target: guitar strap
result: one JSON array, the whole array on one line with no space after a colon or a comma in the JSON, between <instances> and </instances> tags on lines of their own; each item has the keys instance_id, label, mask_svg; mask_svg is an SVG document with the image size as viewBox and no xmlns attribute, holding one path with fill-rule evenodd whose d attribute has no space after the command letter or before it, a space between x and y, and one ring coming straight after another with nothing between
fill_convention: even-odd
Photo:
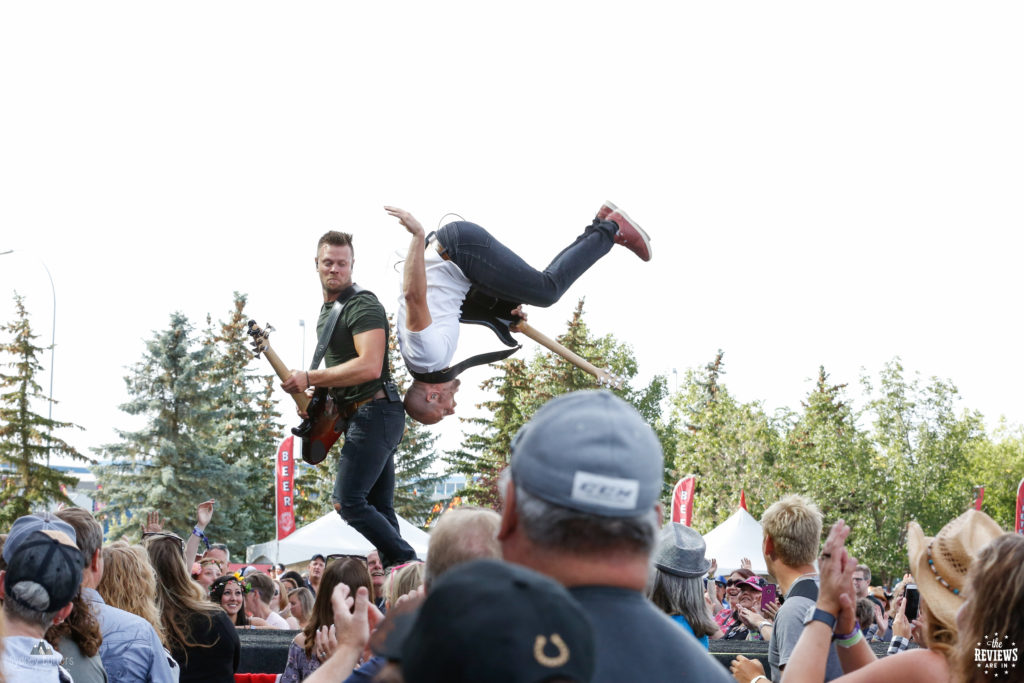
<instances>
[{"instance_id":1,"label":"guitar strap","mask_svg":"<svg viewBox=\"0 0 1024 683\"><path fill-rule=\"evenodd\" d=\"M325 354L337 323L347 301L357 294L366 290L353 283L350 287L343 291L334 302L325 325L318 339L317 344L309 370L317 370Z\"/></svg>"},{"instance_id":2,"label":"guitar strap","mask_svg":"<svg viewBox=\"0 0 1024 683\"><path fill-rule=\"evenodd\" d=\"M434 384L447 382L452 380L465 370L475 366L499 361L507 358L520 349L522 345L518 345L514 348L474 355L446 369L438 371L423 373L410 370L410 374L413 378L426 383Z\"/></svg>"}]
</instances>

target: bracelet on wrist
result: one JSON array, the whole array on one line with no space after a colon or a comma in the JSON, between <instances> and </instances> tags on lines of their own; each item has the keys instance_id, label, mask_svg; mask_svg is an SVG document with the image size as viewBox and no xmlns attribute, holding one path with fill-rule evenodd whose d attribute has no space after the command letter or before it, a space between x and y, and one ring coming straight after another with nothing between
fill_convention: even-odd
<instances>
[{"instance_id":1,"label":"bracelet on wrist","mask_svg":"<svg viewBox=\"0 0 1024 683\"><path fill-rule=\"evenodd\" d=\"M840 647L849 648L861 641L864 637L862 632L858 629L852 636L846 639L838 639L834 642Z\"/></svg>"},{"instance_id":2,"label":"bracelet on wrist","mask_svg":"<svg viewBox=\"0 0 1024 683\"><path fill-rule=\"evenodd\" d=\"M761 679L763 679L769 683L771 683L769 679L763 674L760 674L751 679L752 680L748 683L756 683Z\"/></svg>"},{"instance_id":3,"label":"bracelet on wrist","mask_svg":"<svg viewBox=\"0 0 1024 683\"><path fill-rule=\"evenodd\" d=\"M309 371L305 371L305 375L307 384L307 388L311 386L310 380L308 372Z\"/></svg>"},{"instance_id":4,"label":"bracelet on wrist","mask_svg":"<svg viewBox=\"0 0 1024 683\"><path fill-rule=\"evenodd\" d=\"M192 535L196 536L200 538L204 544L207 550L209 550L211 546L207 537L197 526L193 527Z\"/></svg>"}]
</instances>

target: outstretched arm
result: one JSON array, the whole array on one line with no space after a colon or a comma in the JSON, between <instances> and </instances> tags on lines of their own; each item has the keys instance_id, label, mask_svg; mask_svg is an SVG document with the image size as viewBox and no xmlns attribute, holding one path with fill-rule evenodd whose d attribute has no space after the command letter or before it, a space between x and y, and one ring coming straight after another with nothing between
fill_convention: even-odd
<instances>
[{"instance_id":1,"label":"outstretched arm","mask_svg":"<svg viewBox=\"0 0 1024 683\"><path fill-rule=\"evenodd\" d=\"M408 330L414 332L423 330L430 325L432 321L426 299L426 280L424 259L425 235L423 227L411 214L401 209L386 206L385 209L389 215L396 217L412 236L403 272L403 295L406 305L406 314L405 325Z\"/></svg>"}]
</instances>

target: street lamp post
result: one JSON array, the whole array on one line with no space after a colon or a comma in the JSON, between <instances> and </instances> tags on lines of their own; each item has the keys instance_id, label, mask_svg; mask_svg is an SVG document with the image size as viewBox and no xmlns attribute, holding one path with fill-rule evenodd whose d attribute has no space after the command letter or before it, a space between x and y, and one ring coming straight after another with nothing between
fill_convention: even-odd
<instances>
[{"instance_id":1,"label":"street lamp post","mask_svg":"<svg viewBox=\"0 0 1024 683\"><path fill-rule=\"evenodd\" d=\"M56 301L55 288L51 273L45 262L39 259L46 272L50 283L53 300L52 330L51 343L50 384L48 402L48 421L52 422L53 395L54 377L55 338L56 308ZM47 468L50 464L50 440L48 431L47 444ZM0 252L0 256L14 253L13 249Z\"/></svg>"}]
</instances>

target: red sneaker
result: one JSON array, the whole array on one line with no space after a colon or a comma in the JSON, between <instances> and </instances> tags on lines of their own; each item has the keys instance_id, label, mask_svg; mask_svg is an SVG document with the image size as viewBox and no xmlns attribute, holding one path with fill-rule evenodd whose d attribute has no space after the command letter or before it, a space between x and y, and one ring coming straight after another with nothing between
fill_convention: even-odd
<instances>
[{"instance_id":1,"label":"red sneaker","mask_svg":"<svg viewBox=\"0 0 1024 683\"><path fill-rule=\"evenodd\" d=\"M602 221L607 220L609 215L613 212L617 210L616 205L609 201L605 201L597 213L596 217L598 221Z\"/></svg>"},{"instance_id":2,"label":"red sneaker","mask_svg":"<svg viewBox=\"0 0 1024 683\"><path fill-rule=\"evenodd\" d=\"M652 252L648 235L631 219L622 211L616 208L608 214L605 220L614 221L618 227L618 231L614 238L615 243L624 246L634 253L645 262L651 259Z\"/></svg>"}]
</instances>

